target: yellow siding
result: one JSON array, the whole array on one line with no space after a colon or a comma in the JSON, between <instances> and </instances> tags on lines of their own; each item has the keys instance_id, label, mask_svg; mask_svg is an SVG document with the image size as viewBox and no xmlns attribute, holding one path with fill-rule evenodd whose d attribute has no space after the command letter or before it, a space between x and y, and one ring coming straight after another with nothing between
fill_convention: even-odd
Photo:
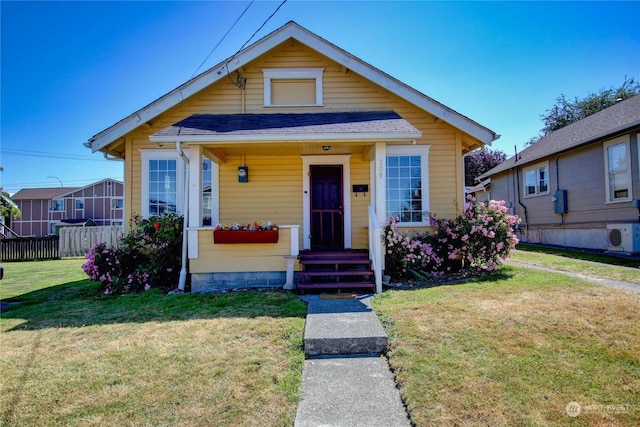
<instances>
[{"instance_id":1,"label":"yellow siding","mask_svg":"<svg viewBox=\"0 0 640 427\"><path fill-rule=\"evenodd\" d=\"M199 258L190 260L190 272L194 273L221 272L281 271L286 271L286 257L290 252L290 229L280 229L278 243L272 244L215 244L212 230L199 230Z\"/></svg>"},{"instance_id":2,"label":"yellow siding","mask_svg":"<svg viewBox=\"0 0 640 427\"><path fill-rule=\"evenodd\" d=\"M238 183L237 168L243 163L241 158L232 157L227 159L227 163L220 165L220 222L225 223L235 222L248 223L255 220L260 221L270 221L280 224L301 224L302 214L302 161L299 156L279 157L256 157L246 156L245 163L249 169L249 183Z\"/></svg>"},{"instance_id":3,"label":"yellow siding","mask_svg":"<svg viewBox=\"0 0 640 427\"><path fill-rule=\"evenodd\" d=\"M371 203L372 194L369 192L365 195L361 193L357 195L350 191L349 193L350 197L352 214L351 222L352 232L352 249L368 249L368 207ZM371 163L360 158L352 158L350 166L351 168L351 184L367 184L371 188L370 182L369 165Z\"/></svg>"},{"instance_id":4,"label":"yellow siding","mask_svg":"<svg viewBox=\"0 0 640 427\"><path fill-rule=\"evenodd\" d=\"M423 135L416 143L430 145L429 165L430 211L440 217L452 217L462 205L460 164L462 133L458 130L351 71L297 42L291 40L243 67L242 74L247 80L243 106L242 91L227 79L223 79L184 101L126 136L127 150L127 166L125 170L127 185L127 212L130 216L141 211L141 166L140 149L159 148L148 142L149 135L193 114L311 112L391 109L395 111L422 131ZM249 183L237 183L237 169L242 163L238 148L246 146L238 144L233 152L220 167L220 220L224 223L235 221L244 222L269 220L281 224L302 224L302 161L299 155L272 155L279 152L258 149L245 153L244 162L249 168ZM324 107L264 107L263 68L288 68L324 68L323 83ZM207 246L201 240L200 259L191 261L192 271L210 271L215 266L225 267L252 264L255 270L268 270L255 259L237 262L236 257L256 257L251 252L259 248L242 249L243 254L236 254L226 245L220 250ZM355 195L349 191L352 207L352 248L367 248L367 207L371 202L372 193ZM351 159L351 184L370 184L369 161L355 155ZM278 270L283 270L284 260L278 260ZM281 149L292 144L281 144ZM363 147L356 147L360 153Z\"/></svg>"}]
</instances>

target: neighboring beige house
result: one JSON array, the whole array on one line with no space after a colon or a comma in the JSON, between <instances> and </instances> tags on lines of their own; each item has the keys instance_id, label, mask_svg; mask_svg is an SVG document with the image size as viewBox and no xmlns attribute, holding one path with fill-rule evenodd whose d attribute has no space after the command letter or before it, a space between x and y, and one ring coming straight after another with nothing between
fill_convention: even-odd
<instances>
[{"instance_id":1,"label":"neighboring beige house","mask_svg":"<svg viewBox=\"0 0 640 427\"><path fill-rule=\"evenodd\" d=\"M638 138L640 127L640 95L636 95L550 134L481 176L482 181L490 177L490 195L493 199L506 200L517 215L522 218L522 241L536 243L624 252L640 252L640 225L639 221L640 189L640 142Z\"/></svg>"},{"instance_id":2,"label":"neighboring beige house","mask_svg":"<svg viewBox=\"0 0 640 427\"><path fill-rule=\"evenodd\" d=\"M377 234L389 215L399 215L402 228L429 228L429 212L442 217L455 217L464 202L462 155L497 139L496 133L393 78L291 21L262 39L91 138L86 145L92 150L125 160L125 217L140 214L145 217L172 211L183 213L187 219L186 246L189 263L184 265L179 286L183 290L187 268L193 291L198 292L236 286L298 286L305 260L297 257L322 250L338 256L355 249L368 254L376 278L370 282L380 291L383 256ZM269 220L280 225L278 243L215 244L212 229L218 223L246 223ZM335 287L356 287L362 283L345 280ZM336 265L336 276L347 275Z\"/></svg>"},{"instance_id":3,"label":"neighboring beige house","mask_svg":"<svg viewBox=\"0 0 640 427\"><path fill-rule=\"evenodd\" d=\"M124 205L123 182L111 179L105 179L83 187L34 188L22 189L11 197L21 211L21 217L11 219L11 229L20 236L28 236L43 237L49 235L56 234L56 228L90 221L98 225L117 225L124 226Z\"/></svg>"}]
</instances>

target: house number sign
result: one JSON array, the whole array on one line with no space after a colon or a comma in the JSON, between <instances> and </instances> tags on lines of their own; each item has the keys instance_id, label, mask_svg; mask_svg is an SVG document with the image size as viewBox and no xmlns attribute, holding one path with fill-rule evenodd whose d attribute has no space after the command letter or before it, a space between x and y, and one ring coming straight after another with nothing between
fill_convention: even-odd
<instances>
[{"instance_id":1,"label":"house number sign","mask_svg":"<svg viewBox=\"0 0 640 427\"><path fill-rule=\"evenodd\" d=\"M380 179L382 179L384 176L384 163L383 159L379 159L378 172L379 170L378 177Z\"/></svg>"}]
</instances>

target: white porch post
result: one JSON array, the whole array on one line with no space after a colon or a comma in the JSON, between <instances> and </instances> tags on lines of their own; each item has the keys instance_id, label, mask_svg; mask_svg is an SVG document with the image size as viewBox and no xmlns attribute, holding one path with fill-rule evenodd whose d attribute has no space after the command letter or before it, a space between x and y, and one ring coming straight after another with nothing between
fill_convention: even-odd
<instances>
[{"instance_id":1,"label":"white porch post","mask_svg":"<svg viewBox=\"0 0 640 427\"><path fill-rule=\"evenodd\" d=\"M374 166L372 181L375 193L372 197L376 216L383 227L386 223L387 218L386 211L386 143L382 142L375 143ZM379 266L379 271L384 271L385 267L385 256L386 250L384 246L381 242L377 242L380 249L377 253L378 259L373 261ZM381 274L376 274L376 293L382 293L382 283ZM380 239L380 236L375 237Z\"/></svg>"},{"instance_id":2,"label":"white porch post","mask_svg":"<svg viewBox=\"0 0 640 427\"><path fill-rule=\"evenodd\" d=\"M190 160L188 172L189 176L188 197L189 208L188 210L189 222L188 220L189 228L187 231L188 235L188 258L193 259L198 258L198 233L197 229L201 224L200 220L202 209L202 145L191 145L188 149L188 156Z\"/></svg>"},{"instance_id":3,"label":"white porch post","mask_svg":"<svg viewBox=\"0 0 640 427\"><path fill-rule=\"evenodd\" d=\"M290 254L284 257L286 261L286 280L283 289L287 290L291 290L295 289L294 278L294 266L299 254L299 225L281 225L280 228L283 229L290 228Z\"/></svg>"}]
</instances>

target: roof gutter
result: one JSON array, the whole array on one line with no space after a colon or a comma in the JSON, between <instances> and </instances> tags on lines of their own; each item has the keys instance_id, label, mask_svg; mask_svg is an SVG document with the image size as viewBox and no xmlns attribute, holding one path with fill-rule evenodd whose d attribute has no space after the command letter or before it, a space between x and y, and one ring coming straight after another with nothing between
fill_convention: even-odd
<instances>
[{"instance_id":1,"label":"roof gutter","mask_svg":"<svg viewBox=\"0 0 640 427\"><path fill-rule=\"evenodd\" d=\"M181 268L179 276L178 287L178 292L184 292L186 283L187 273L187 256L188 240L189 196L188 192L189 190L189 160L182 148L180 141L176 141L176 150L183 161L185 165L186 174L185 183L183 194L184 201L183 202L184 208L182 245L181 264Z\"/></svg>"}]
</instances>

